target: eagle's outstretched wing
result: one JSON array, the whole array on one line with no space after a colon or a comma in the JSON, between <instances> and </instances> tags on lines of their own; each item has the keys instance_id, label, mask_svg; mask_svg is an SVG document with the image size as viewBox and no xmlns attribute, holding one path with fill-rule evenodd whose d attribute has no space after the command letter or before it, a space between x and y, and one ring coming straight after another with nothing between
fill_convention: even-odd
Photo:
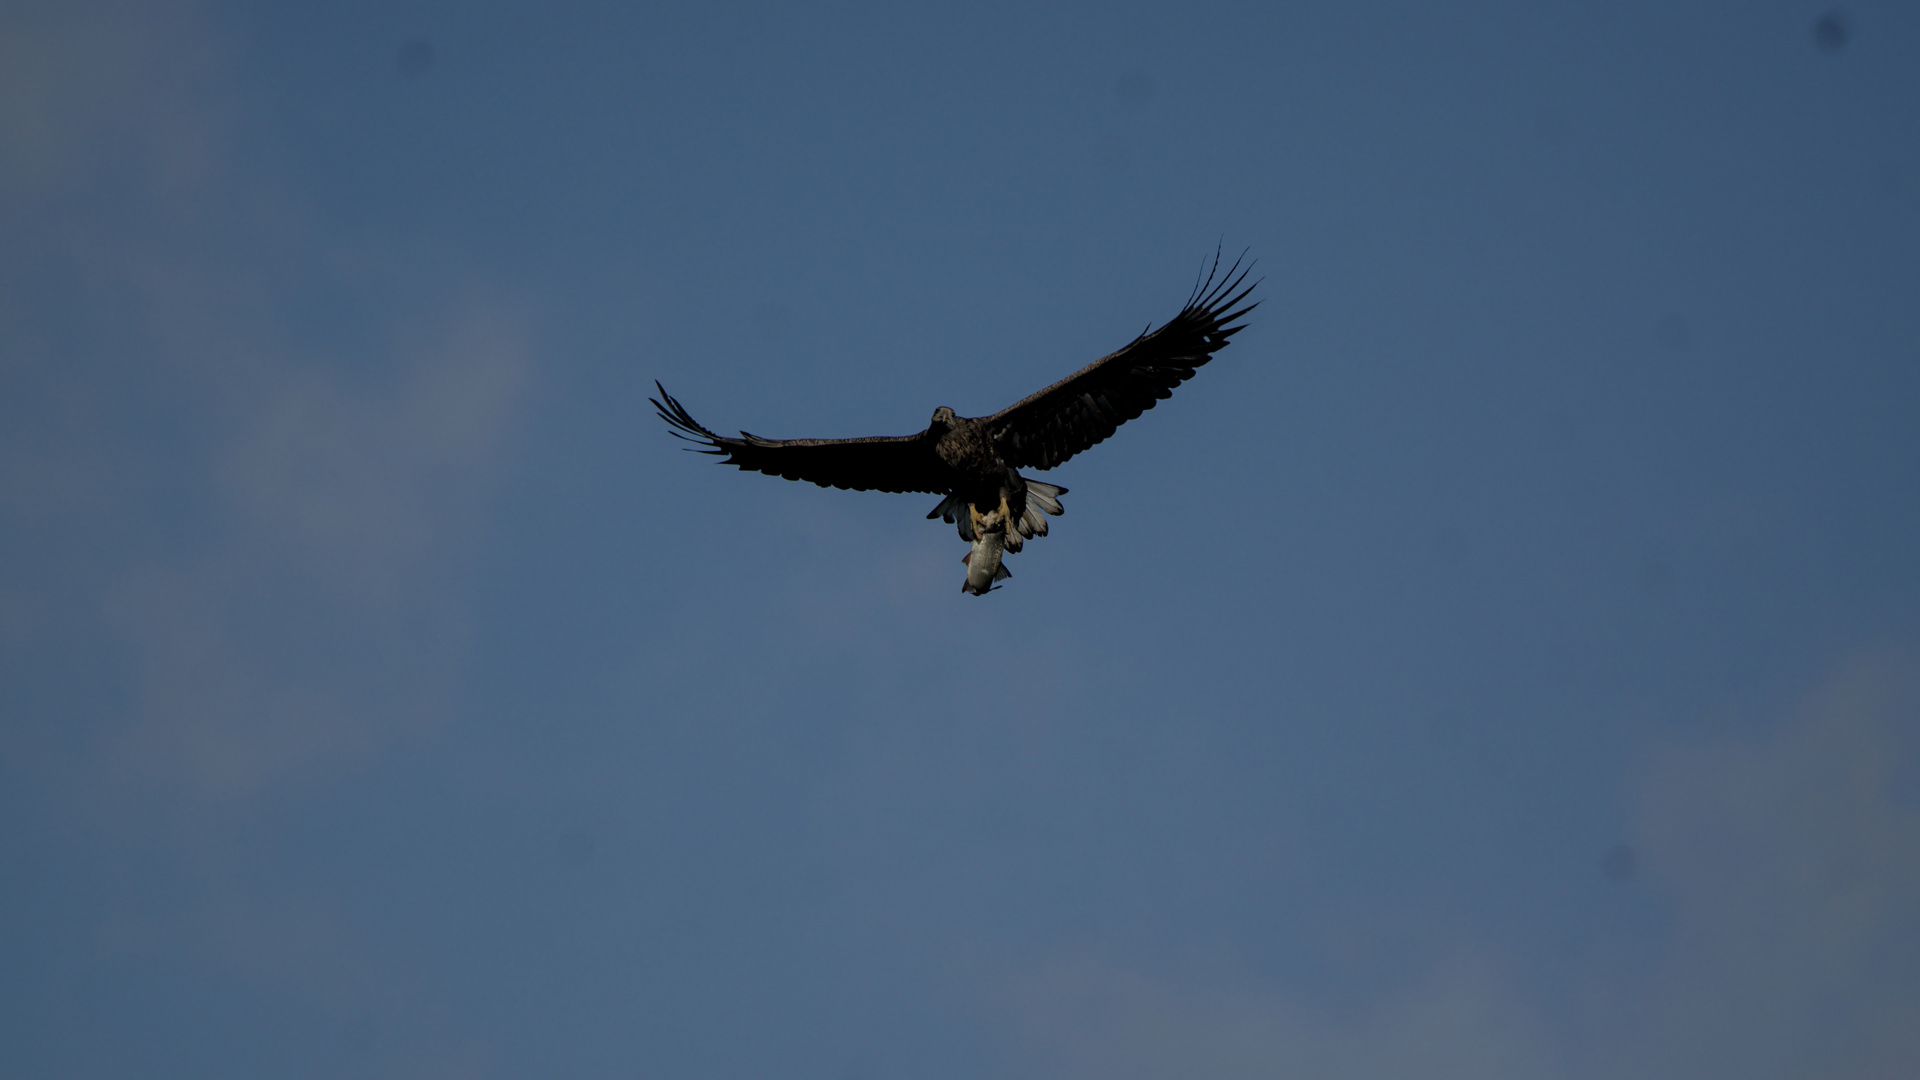
<instances>
[{"instance_id":1,"label":"eagle's outstretched wing","mask_svg":"<svg viewBox=\"0 0 1920 1080\"><path fill-rule=\"evenodd\" d=\"M1238 261L1223 275L1218 275L1219 255L1178 316L1157 330L1145 332L1125 347L985 419L1002 459L1012 466L1051 469L1112 435L1119 425L1151 408L1208 361L1243 325L1228 325L1255 308L1257 301L1235 310L1258 283L1241 287L1252 266Z\"/></svg>"},{"instance_id":2,"label":"eagle's outstretched wing","mask_svg":"<svg viewBox=\"0 0 1920 1080\"><path fill-rule=\"evenodd\" d=\"M708 448L699 452L724 456L723 462L747 470L844 489L946 494L942 465L931 451L931 443L922 435L841 439L766 440L742 431L740 439L721 436L701 426L657 381L661 399L650 399L677 436Z\"/></svg>"}]
</instances>

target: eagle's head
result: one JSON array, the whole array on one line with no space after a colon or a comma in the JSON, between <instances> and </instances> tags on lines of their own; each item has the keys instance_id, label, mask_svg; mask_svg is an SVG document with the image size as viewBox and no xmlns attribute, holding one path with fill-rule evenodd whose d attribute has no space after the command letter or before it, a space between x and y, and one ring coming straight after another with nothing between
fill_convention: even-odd
<instances>
[{"instance_id":1,"label":"eagle's head","mask_svg":"<svg viewBox=\"0 0 1920 1080\"><path fill-rule=\"evenodd\" d=\"M949 428L953 426L956 420L956 414L952 408L945 406L941 406L934 411L930 426L936 428Z\"/></svg>"}]
</instances>

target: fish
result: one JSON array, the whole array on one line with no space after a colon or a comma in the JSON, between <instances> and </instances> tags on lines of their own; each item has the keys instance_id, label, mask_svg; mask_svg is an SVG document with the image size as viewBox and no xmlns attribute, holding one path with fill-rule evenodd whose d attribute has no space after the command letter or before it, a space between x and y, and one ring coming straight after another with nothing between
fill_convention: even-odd
<instances>
[{"instance_id":1,"label":"fish","mask_svg":"<svg viewBox=\"0 0 1920 1080\"><path fill-rule=\"evenodd\" d=\"M996 510L983 515L976 509L969 507L973 528L972 547L962 560L969 570L961 588L964 592L981 597L994 589L996 583L1013 576L1002 560L1007 544L1008 507L1004 498Z\"/></svg>"},{"instance_id":2,"label":"fish","mask_svg":"<svg viewBox=\"0 0 1920 1080\"><path fill-rule=\"evenodd\" d=\"M994 588L994 584L1013 576L1002 560L1004 548L1004 533L997 532L978 532L970 551L961 559L968 567L968 574L962 586L963 592L983 596Z\"/></svg>"}]
</instances>

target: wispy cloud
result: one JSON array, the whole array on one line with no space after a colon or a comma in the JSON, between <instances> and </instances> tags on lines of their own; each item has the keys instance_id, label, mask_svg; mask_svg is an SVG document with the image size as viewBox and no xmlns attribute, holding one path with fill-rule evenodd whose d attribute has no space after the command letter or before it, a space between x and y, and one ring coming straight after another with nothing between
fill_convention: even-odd
<instances>
[{"instance_id":1,"label":"wispy cloud","mask_svg":"<svg viewBox=\"0 0 1920 1080\"><path fill-rule=\"evenodd\" d=\"M450 1015L430 967L343 914L328 888L283 893L247 876L246 831L270 800L313 790L435 730L457 712L474 587L463 571L498 491L533 382L534 317L513 288L466 271L408 238L349 235L304 211L300 192L272 176L270 135L251 121L228 41L190 4L12 7L0 19L0 526L9 552L0 576L9 720L0 733L0 768L29 789L64 881L84 881L116 899L91 908L94 959L120 983L153 961L304 1001L303 1012L369 1028L394 1075L482 1074L485 1041Z\"/></svg>"},{"instance_id":2,"label":"wispy cloud","mask_svg":"<svg viewBox=\"0 0 1920 1080\"><path fill-rule=\"evenodd\" d=\"M299 195L237 149L263 145L239 103L247 98L223 40L188 6L133 5L95 9L55 7L10 18L0 37L7 255L18 288L0 323L12 407L0 506L40 544L7 591L17 619L51 625L87 605L122 645L121 708L88 743L107 788L236 794L416 732L444 713L465 641L459 563L496 490L531 382L533 318L516 295L402 239L346 235L303 213Z\"/></svg>"}]
</instances>

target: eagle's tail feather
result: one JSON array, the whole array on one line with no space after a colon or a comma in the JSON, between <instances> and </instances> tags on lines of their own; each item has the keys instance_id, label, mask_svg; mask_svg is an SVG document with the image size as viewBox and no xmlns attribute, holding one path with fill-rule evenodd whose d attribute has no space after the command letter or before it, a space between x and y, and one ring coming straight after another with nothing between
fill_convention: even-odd
<instances>
[{"instance_id":1,"label":"eagle's tail feather","mask_svg":"<svg viewBox=\"0 0 1920 1080\"><path fill-rule=\"evenodd\" d=\"M1068 489L1024 477L1027 498L1025 511L1018 522L1018 532L1022 538L1047 535L1049 529L1044 515L1060 516L1065 511L1058 497L1065 494Z\"/></svg>"},{"instance_id":2,"label":"eagle's tail feather","mask_svg":"<svg viewBox=\"0 0 1920 1080\"><path fill-rule=\"evenodd\" d=\"M957 522L960 539L971 544L974 539L971 517L966 502L958 495L949 495L932 511L927 515L928 521L938 517L951 524Z\"/></svg>"},{"instance_id":3,"label":"eagle's tail feather","mask_svg":"<svg viewBox=\"0 0 1920 1080\"><path fill-rule=\"evenodd\" d=\"M1020 547L1020 540L1048 534L1047 515L1058 516L1065 512L1059 497L1067 493L1067 488L1023 477L1027 493L1027 505L1017 524L1018 537L1009 537L1009 547L1016 552ZM966 501L957 495L949 495L926 516L928 520L939 518L950 524L957 524L960 539L971 544L974 539L972 522Z\"/></svg>"}]
</instances>

